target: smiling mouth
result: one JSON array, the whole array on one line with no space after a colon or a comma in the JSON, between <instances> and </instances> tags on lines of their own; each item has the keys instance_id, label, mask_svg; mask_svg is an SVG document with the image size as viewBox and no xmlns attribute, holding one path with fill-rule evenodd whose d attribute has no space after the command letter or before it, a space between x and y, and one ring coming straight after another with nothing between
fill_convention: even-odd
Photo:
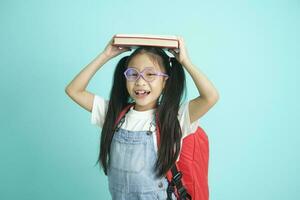
<instances>
[{"instance_id":1,"label":"smiling mouth","mask_svg":"<svg viewBox=\"0 0 300 200\"><path fill-rule=\"evenodd\" d=\"M146 96L150 94L150 91L142 90L137 90L135 91L134 91L136 96L141 97L142 97Z\"/></svg>"}]
</instances>

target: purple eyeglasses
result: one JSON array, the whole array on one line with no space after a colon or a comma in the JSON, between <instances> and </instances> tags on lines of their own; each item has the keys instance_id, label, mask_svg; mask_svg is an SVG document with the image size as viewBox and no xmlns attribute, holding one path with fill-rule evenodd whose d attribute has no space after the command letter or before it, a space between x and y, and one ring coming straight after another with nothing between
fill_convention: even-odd
<instances>
[{"instance_id":1,"label":"purple eyeglasses","mask_svg":"<svg viewBox=\"0 0 300 200\"><path fill-rule=\"evenodd\" d=\"M156 79L157 76L163 76L168 78L169 76L166 74L161 72L155 71L156 70L152 67L147 67L143 70L140 73L137 69L130 67L128 67L124 73L125 76L128 81L134 81L138 80L141 75L145 81L150 82L151 82Z\"/></svg>"}]
</instances>

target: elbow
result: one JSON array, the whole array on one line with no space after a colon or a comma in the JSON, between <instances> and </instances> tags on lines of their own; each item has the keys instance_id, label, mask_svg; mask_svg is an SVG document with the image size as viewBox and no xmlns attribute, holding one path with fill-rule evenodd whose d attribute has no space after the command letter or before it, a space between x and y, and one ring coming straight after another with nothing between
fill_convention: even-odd
<instances>
[{"instance_id":1,"label":"elbow","mask_svg":"<svg viewBox=\"0 0 300 200\"><path fill-rule=\"evenodd\" d=\"M66 88L65 86L65 92L68 96L72 98L73 97L77 94L81 92L80 90L74 90L76 89L69 87L71 86L67 86Z\"/></svg>"},{"instance_id":2,"label":"elbow","mask_svg":"<svg viewBox=\"0 0 300 200\"><path fill-rule=\"evenodd\" d=\"M64 90L66 94L67 93L68 95L69 90L68 85L67 88L66 86Z\"/></svg>"},{"instance_id":3,"label":"elbow","mask_svg":"<svg viewBox=\"0 0 300 200\"><path fill-rule=\"evenodd\" d=\"M216 101L220 100L219 99L219 94L216 90L214 93L214 95L212 95L212 99L214 99Z\"/></svg>"},{"instance_id":4,"label":"elbow","mask_svg":"<svg viewBox=\"0 0 300 200\"><path fill-rule=\"evenodd\" d=\"M217 93L213 95L209 98L208 97L208 101L212 103L213 104L215 104L219 99L220 98L218 93Z\"/></svg>"},{"instance_id":5,"label":"elbow","mask_svg":"<svg viewBox=\"0 0 300 200\"><path fill-rule=\"evenodd\" d=\"M220 98L218 94L217 94L214 99L215 103L220 99L218 98Z\"/></svg>"},{"instance_id":6,"label":"elbow","mask_svg":"<svg viewBox=\"0 0 300 200\"><path fill-rule=\"evenodd\" d=\"M218 101L219 99L220 98L218 92L215 96L215 101Z\"/></svg>"},{"instance_id":7,"label":"elbow","mask_svg":"<svg viewBox=\"0 0 300 200\"><path fill-rule=\"evenodd\" d=\"M65 92L69 97L71 95L72 91L70 87L68 86L66 86L65 88Z\"/></svg>"}]
</instances>

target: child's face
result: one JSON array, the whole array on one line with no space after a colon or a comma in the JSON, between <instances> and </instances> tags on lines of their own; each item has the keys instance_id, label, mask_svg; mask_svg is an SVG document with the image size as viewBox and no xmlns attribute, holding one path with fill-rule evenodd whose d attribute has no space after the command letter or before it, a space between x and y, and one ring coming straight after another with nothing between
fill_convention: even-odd
<instances>
[{"instance_id":1,"label":"child's face","mask_svg":"<svg viewBox=\"0 0 300 200\"><path fill-rule=\"evenodd\" d=\"M166 79L168 79L163 76L156 76L155 80L151 82L147 82L146 79L145 81L141 75L136 81L130 81L126 80L126 85L129 95L134 99L136 104L134 109L139 111L143 111L155 108L156 107L156 103L164 87L165 87ZM131 67L137 69L137 71L141 72L143 70L147 67L152 67L158 72L166 73L162 66L161 68L156 62L154 63L147 54L139 54L132 58L132 60L128 63L128 67ZM150 91L150 94L146 95L140 95L136 94L136 90L143 90Z\"/></svg>"}]
</instances>

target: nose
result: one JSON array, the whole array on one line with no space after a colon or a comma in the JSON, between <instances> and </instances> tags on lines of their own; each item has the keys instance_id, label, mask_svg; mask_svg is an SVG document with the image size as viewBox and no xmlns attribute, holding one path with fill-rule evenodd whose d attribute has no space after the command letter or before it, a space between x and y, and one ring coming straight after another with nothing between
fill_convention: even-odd
<instances>
[{"instance_id":1,"label":"nose","mask_svg":"<svg viewBox=\"0 0 300 200\"><path fill-rule=\"evenodd\" d=\"M147 81L143 79L145 78L142 77L142 74L135 82L136 85L139 85L144 84L142 85L146 84Z\"/></svg>"}]
</instances>

